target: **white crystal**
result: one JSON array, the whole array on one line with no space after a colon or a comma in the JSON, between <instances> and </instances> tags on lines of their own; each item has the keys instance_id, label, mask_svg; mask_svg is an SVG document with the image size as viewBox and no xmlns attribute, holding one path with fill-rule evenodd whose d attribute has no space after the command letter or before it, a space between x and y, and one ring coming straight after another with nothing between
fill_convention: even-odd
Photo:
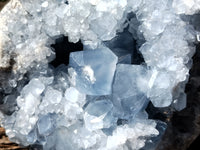
<instances>
[{"instance_id":1,"label":"white crystal","mask_svg":"<svg viewBox=\"0 0 200 150\"><path fill-rule=\"evenodd\" d=\"M51 88L48 88L45 93L45 95L43 99L43 101L49 101L51 103L55 104L59 104L61 102L62 98L62 93L59 91L55 90Z\"/></svg>"},{"instance_id":2,"label":"white crystal","mask_svg":"<svg viewBox=\"0 0 200 150\"><path fill-rule=\"evenodd\" d=\"M65 98L71 102L74 103L83 103L85 99L86 96L78 91L76 88L72 87L68 88L65 92Z\"/></svg>"}]
</instances>

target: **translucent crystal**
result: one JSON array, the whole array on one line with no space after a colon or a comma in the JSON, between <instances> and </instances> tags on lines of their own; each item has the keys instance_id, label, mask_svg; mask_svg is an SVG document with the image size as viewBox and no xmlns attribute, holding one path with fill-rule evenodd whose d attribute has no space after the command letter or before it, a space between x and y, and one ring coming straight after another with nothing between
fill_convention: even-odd
<instances>
[{"instance_id":1,"label":"translucent crystal","mask_svg":"<svg viewBox=\"0 0 200 150\"><path fill-rule=\"evenodd\" d=\"M73 87L68 88L65 92L65 98L71 102L74 103L84 104L84 101L86 97L85 94L80 93L78 90Z\"/></svg>"},{"instance_id":2,"label":"translucent crystal","mask_svg":"<svg viewBox=\"0 0 200 150\"><path fill-rule=\"evenodd\" d=\"M118 64L117 67L114 81L113 86L113 93L112 100L117 109L119 114L124 117L129 117L129 115L133 116L142 109L144 105L148 102L148 100L144 92L140 90L139 85L142 77L143 79L146 73L147 75L147 72L143 66L135 65Z\"/></svg>"},{"instance_id":3,"label":"translucent crystal","mask_svg":"<svg viewBox=\"0 0 200 150\"><path fill-rule=\"evenodd\" d=\"M49 114L44 116L43 116L38 120L37 124L39 133L42 134L47 134L47 135L51 133L50 131L52 131L53 125L52 119L50 115Z\"/></svg>"},{"instance_id":4,"label":"translucent crystal","mask_svg":"<svg viewBox=\"0 0 200 150\"><path fill-rule=\"evenodd\" d=\"M111 90L113 78L116 66L117 61L117 57L107 48L100 48L102 49L91 50L87 50L79 52L72 52L70 55L70 63L69 65L74 68L75 72L75 86L80 92L91 95L107 95L111 94Z\"/></svg>"},{"instance_id":5,"label":"translucent crystal","mask_svg":"<svg viewBox=\"0 0 200 150\"><path fill-rule=\"evenodd\" d=\"M110 100L99 100L101 101L96 101L88 104L87 108L86 106L84 117L85 125L88 130L93 130L91 131L104 128L104 121L106 118L109 112L112 111L113 106Z\"/></svg>"},{"instance_id":6,"label":"translucent crystal","mask_svg":"<svg viewBox=\"0 0 200 150\"><path fill-rule=\"evenodd\" d=\"M123 150L132 149L137 150L142 148L155 149L166 127L164 123L148 119L145 109L150 100L155 107L169 107L177 110L181 110L186 107L186 97L184 90L192 63L191 59L195 51L195 46L197 31L194 30L199 28L198 18L192 20L191 16L200 10L200 0L159 0L155 1L145 0L40 0L11 0L0 13L0 120L0 124L6 129L6 133L11 140L25 146L37 144L42 149L47 150L51 149L60 150ZM83 45L83 51L75 52L74 48L70 47L69 65L62 64L55 68L50 64L59 55L52 49L51 45L56 43L60 36L67 36L70 42L75 42L81 41Z\"/></svg>"},{"instance_id":7,"label":"translucent crystal","mask_svg":"<svg viewBox=\"0 0 200 150\"><path fill-rule=\"evenodd\" d=\"M62 93L58 91L51 88L48 88L45 93L45 95L43 99L43 101L50 101L48 102L56 104L60 103L61 99L62 101Z\"/></svg>"}]
</instances>

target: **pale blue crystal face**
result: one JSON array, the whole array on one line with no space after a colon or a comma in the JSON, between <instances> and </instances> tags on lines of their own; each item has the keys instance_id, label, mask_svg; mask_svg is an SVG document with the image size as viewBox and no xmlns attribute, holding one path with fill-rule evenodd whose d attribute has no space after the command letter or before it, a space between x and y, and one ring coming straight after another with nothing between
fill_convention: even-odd
<instances>
[{"instance_id":1,"label":"pale blue crystal face","mask_svg":"<svg viewBox=\"0 0 200 150\"><path fill-rule=\"evenodd\" d=\"M194 53L193 44L196 40L196 34L200 33L195 31L188 22L184 22L182 15L189 21L192 14L200 10L200 1L195 3L183 0L59 0L11 0L0 13L0 125L6 129L6 133L12 141L27 146L33 144L41 145L44 150L125 150L129 149L138 150L142 148L149 150L154 150L166 127L165 123L150 119L145 109L150 100L155 107L169 107L181 111L186 105L186 95L184 91L190 68L192 64L191 58ZM63 45L66 41L59 43L63 36L67 37L70 46L81 40L84 51L70 53L70 61L68 66L68 53L77 50L73 45L68 52ZM55 57L59 60L59 55L52 45L57 45L65 50L62 51L67 53L61 66L52 66L52 61ZM160 137L155 137L160 131Z\"/></svg>"},{"instance_id":2,"label":"pale blue crystal face","mask_svg":"<svg viewBox=\"0 0 200 150\"><path fill-rule=\"evenodd\" d=\"M54 124L53 126L53 119L50 114L48 114L43 116L42 116L37 123L38 128L38 132L42 135L48 135L52 132Z\"/></svg>"},{"instance_id":3,"label":"pale blue crystal face","mask_svg":"<svg viewBox=\"0 0 200 150\"><path fill-rule=\"evenodd\" d=\"M114 53L107 48L101 47L103 48L92 50L88 50L77 52L72 52L70 55L70 61L69 65L74 69L76 75L75 80L75 87L81 92L90 95L107 95L111 94L112 84L116 66L118 58L116 57Z\"/></svg>"},{"instance_id":4,"label":"pale blue crystal face","mask_svg":"<svg viewBox=\"0 0 200 150\"><path fill-rule=\"evenodd\" d=\"M87 129L92 131L95 130L105 128L109 128L114 123L115 119L111 114L113 109L113 105L111 101L109 99L105 99L103 100L94 101L90 103L89 103L85 110L84 118L86 127Z\"/></svg>"},{"instance_id":5,"label":"pale blue crystal face","mask_svg":"<svg viewBox=\"0 0 200 150\"><path fill-rule=\"evenodd\" d=\"M124 117L126 118L135 116L148 102L148 100L144 92L144 91L141 90L139 81L143 80L147 73L147 70L142 66L138 65L134 65L118 64L116 70L115 78L113 83L112 100L117 109L117 112L121 115L119 116Z\"/></svg>"}]
</instances>

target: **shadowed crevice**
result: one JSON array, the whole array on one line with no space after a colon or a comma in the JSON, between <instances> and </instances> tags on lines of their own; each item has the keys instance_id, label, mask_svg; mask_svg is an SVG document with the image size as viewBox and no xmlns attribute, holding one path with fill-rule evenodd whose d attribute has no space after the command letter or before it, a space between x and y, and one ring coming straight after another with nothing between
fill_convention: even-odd
<instances>
[{"instance_id":1,"label":"shadowed crevice","mask_svg":"<svg viewBox=\"0 0 200 150\"><path fill-rule=\"evenodd\" d=\"M69 42L68 37L64 36L59 37L61 38L56 39L55 44L52 44L51 46L55 52L56 54L56 58L51 62L50 63L52 66L57 67L62 64L68 65L69 63L69 56L71 52L79 51L83 50L83 45L80 40L76 43L73 43Z\"/></svg>"}]
</instances>

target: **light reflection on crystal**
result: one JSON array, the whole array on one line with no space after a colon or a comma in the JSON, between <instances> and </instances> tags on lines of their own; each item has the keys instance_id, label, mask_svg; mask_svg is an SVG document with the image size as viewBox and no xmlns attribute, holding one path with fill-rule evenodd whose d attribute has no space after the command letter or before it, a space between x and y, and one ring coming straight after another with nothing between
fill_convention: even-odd
<instances>
[{"instance_id":1,"label":"light reflection on crystal","mask_svg":"<svg viewBox=\"0 0 200 150\"><path fill-rule=\"evenodd\" d=\"M41 144L44 149L69 150L79 149L104 150L139 149L145 146L145 141L164 132L155 127L160 125L166 128L165 124L157 121L148 119L148 114L144 111L150 100L156 107L172 107L178 110L184 109L186 102L186 97L184 90L188 77L190 60L194 53L194 48L191 43L195 42L197 34L193 27L181 19L179 14L193 14L200 9L198 0L174 0L171 4L171 0L159 0L155 1L147 0L57 0L36 0L32 1L22 0L12 0L0 13L0 92L6 95L2 99L3 104L0 108L1 123L10 139L15 142L25 145L36 144ZM55 53L50 46L62 35L68 36L69 41L75 43L81 40L85 50L70 53L69 66L61 65L55 68L49 64L55 57ZM154 149L157 143L153 143Z\"/></svg>"}]
</instances>

